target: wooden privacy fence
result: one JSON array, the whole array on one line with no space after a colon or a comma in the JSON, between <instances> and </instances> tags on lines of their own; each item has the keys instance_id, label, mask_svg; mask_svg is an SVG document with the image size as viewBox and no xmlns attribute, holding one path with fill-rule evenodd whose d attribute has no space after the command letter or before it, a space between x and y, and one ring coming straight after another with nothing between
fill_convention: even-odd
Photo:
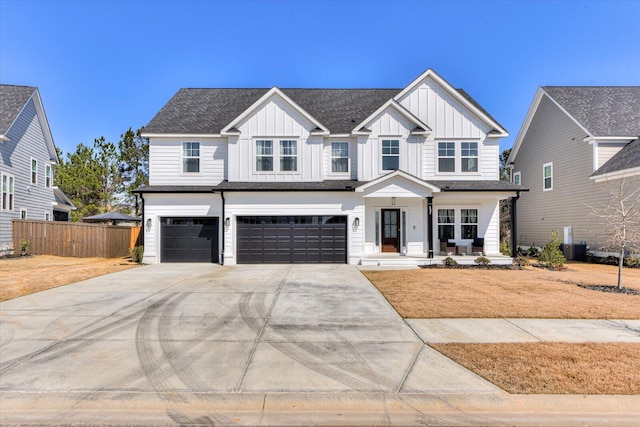
<instances>
[{"instance_id":1,"label":"wooden privacy fence","mask_svg":"<svg viewBox=\"0 0 640 427\"><path fill-rule=\"evenodd\" d=\"M22 220L12 220L14 253L20 253L22 239L30 242L28 253L38 255L50 255L76 257L100 257L111 258L128 256L130 247L139 244L141 227L120 226L67 222L62 222Z\"/></svg>"}]
</instances>

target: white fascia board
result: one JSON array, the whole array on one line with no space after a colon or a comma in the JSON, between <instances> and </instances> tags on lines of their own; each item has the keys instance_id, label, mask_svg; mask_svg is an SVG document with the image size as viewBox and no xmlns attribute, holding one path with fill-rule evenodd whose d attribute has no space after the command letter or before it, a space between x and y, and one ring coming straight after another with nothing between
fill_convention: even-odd
<instances>
[{"instance_id":1,"label":"white fascia board","mask_svg":"<svg viewBox=\"0 0 640 427\"><path fill-rule=\"evenodd\" d=\"M60 164L57 154L56 148L54 143L53 138L49 125L48 121L41 98L39 92L38 88L36 88L31 98L34 99L34 104L36 108L36 112L40 121L41 127L43 131L43 135L47 144L48 152L49 150L50 160L55 164Z\"/></svg>"},{"instance_id":2,"label":"white fascia board","mask_svg":"<svg viewBox=\"0 0 640 427\"><path fill-rule=\"evenodd\" d=\"M0 142L10 141L9 140L11 139L9 138L5 135L0 135Z\"/></svg>"},{"instance_id":3,"label":"white fascia board","mask_svg":"<svg viewBox=\"0 0 640 427\"><path fill-rule=\"evenodd\" d=\"M426 134L430 133L432 131L429 126L414 115L394 99L390 99L362 122L354 127L353 134L358 135L367 134L359 130L362 128L367 128L367 125L373 121L388 108L393 108L406 118L408 120L424 129Z\"/></svg>"},{"instance_id":4,"label":"white fascia board","mask_svg":"<svg viewBox=\"0 0 640 427\"><path fill-rule=\"evenodd\" d=\"M155 133L142 133L141 136L145 138L165 138L182 139L205 138L221 137L221 134L181 134L159 133L161 134Z\"/></svg>"},{"instance_id":5,"label":"white fascia board","mask_svg":"<svg viewBox=\"0 0 640 427\"><path fill-rule=\"evenodd\" d=\"M392 179L397 176L399 176L418 185L422 186L428 189L433 192L440 192L440 188L434 186L412 175L407 173L400 170L397 170L390 173L380 177L374 180L362 185L355 188L355 192L364 192L366 189L376 185L387 180Z\"/></svg>"},{"instance_id":6,"label":"white fascia board","mask_svg":"<svg viewBox=\"0 0 640 427\"><path fill-rule=\"evenodd\" d=\"M499 138L507 137L508 133L505 129L474 105L468 100L448 82L434 71L433 69L429 68L398 94L394 98L394 100L398 100L412 90L426 78L430 77L459 102L467 108L485 123L499 131L499 134L494 137Z\"/></svg>"},{"instance_id":7,"label":"white fascia board","mask_svg":"<svg viewBox=\"0 0 640 427\"><path fill-rule=\"evenodd\" d=\"M222 135L223 134L253 113L261 107L263 103L273 96L276 95L280 97L289 104L307 119L317 127L321 129L328 134L329 130L315 118L291 99L281 90L276 86L274 86L253 104L221 130Z\"/></svg>"},{"instance_id":8,"label":"white fascia board","mask_svg":"<svg viewBox=\"0 0 640 427\"><path fill-rule=\"evenodd\" d=\"M593 176L589 178L597 183L609 181L607 180L620 179L631 177L640 176L640 167L636 167L634 168L626 169L609 173Z\"/></svg>"},{"instance_id":9,"label":"white fascia board","mask_svg":"<svg viewBox=\"0 0 640 427\"><path fill-rule=\"evenodd\" d=\"M583 139L583 142L587 142L591 144L596 143L619 142L627 141L630 142L638 138L638 136L593 136L589 135Z\"/></svg>"}]
</instances>

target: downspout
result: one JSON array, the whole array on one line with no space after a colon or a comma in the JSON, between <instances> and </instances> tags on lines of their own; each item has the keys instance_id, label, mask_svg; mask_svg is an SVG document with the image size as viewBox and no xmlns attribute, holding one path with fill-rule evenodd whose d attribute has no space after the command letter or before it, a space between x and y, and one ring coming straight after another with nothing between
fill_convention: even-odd
<instances>
[{"instance_id":1,"label":"downspout","mask_svg":"<svg viewBox=\"0 0 640 427\"><path fill-rule=\"evenodd\" d=\"M222 201L222 221L223 235L222 239L221 250L220 265L224 265L225 242L226 228L225 208L225 204L224 191L222 190L221 189L220 194Z\"/></svg>"},{"instance_id":2,"label":"downspout","mask_svg":"<svg viewBox=\"0 0 640 427\"><path fill-rule=\"evenodd\" d=\"M144 247L145 229L146 225L145 220L145 203L143 193L140 193L140 196L142 204L141 213L142 217L141 232L141 238L142 244Z\"/></svg>"},{"instance_id":3,"label":"downspout","mask_svg":"<svg viewBox=\"0 0 640 427\"><path fill-rule=\"evenodd\" d=\"M428 258L434 258L433 239L433 197L427 197L427 205L428 209L427 214L427 220L428 242L429 246L428 253Z\"/></svg>"},{"instance_id":4,"label":"downspout","mask_svg":"<svg viewBox=\"0 0 640 427\"><path fill-rule=\"evenodd\" d=\"M515 197L512 197L511 212L511 255L514 259L517 255L516 251L517 245L517 216L516 203L520 196L520 191L517 191Z\"/></svg>"}]
</instances>

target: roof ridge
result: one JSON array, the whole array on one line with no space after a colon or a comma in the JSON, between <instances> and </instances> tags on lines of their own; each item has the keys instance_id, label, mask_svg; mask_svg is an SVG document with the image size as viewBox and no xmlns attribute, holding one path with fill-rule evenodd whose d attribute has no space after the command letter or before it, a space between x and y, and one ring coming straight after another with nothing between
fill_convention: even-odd
<instances>
[{"instance_id":1,"label":"roof ridge","mask_svg":"<svg viewBox=\"0 0 640 427\"><path fill-rule=\"evenodd\" d=\"M15 87L26 88L30 88L35 90L38 87L34 86L24 85L6 84L2 83L0 86L7 87Z\"/></svg>"}]
</instances>

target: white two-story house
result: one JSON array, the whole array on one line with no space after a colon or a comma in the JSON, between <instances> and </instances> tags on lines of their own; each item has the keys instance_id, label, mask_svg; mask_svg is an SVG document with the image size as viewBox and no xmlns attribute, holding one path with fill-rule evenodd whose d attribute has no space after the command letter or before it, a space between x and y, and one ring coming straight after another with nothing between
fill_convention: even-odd
<instances>
[{"instance_id":1,"label":"white two-story house","mask_svg":"<svg viewBox=\"0 0 640 427\"><path fill-rule=\"evenodd\" d=\"M479 251L490 257L499 257L499 200L517 197L523 187L499 180L499 142L508 132L463 90L456 89L430 69L403 89L180 89L143 130L150 143L150 184L137 190L144 199L144 262L299 263L383 263L389 260L428 263L447 253L461 255Z\"/></svg>"}]
</instances>

